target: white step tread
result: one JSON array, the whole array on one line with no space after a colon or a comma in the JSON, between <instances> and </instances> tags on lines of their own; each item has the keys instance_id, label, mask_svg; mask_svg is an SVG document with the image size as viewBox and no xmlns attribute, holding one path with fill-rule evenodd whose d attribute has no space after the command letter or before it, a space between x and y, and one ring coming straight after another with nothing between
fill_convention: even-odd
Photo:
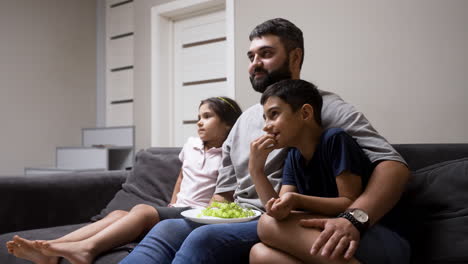
<instances>
[{"instance_id":1,"label":"white step tread","mask_svg":"<svg viewBox=\"0 0 468 264\"><path fill-rule=\"evenodd\" d=\"M82 129L82 146L104 145L125 146L134 146L135 139L134 130L134 126L122 126L118 127L107 127L85 128Z\"/></svg>"},{"instance_id":2,"label":"white step tread","mask_svg":"<svg viewBox=\"0 0 468 264\"><path fill-rule=\"evenodd\" d=\"M103 148L73 147L58 147L56 150L56 168L75 169L80 169L99 168L108 169L109 151L110 150Z\"/></svg>"},{"instance_id":3,"label":"white step tread","mask_svg":"<svg viewBox=\"0 0 468 264\"><path fill-rule=\"evenodd\" d=\"M25 170L25 175L33 175L54 174L68 173L83 172L103 171L106 169L98 168L78 169L68 169L64 168L48 167L26 167Z\"/></svg>"}]
</instances>

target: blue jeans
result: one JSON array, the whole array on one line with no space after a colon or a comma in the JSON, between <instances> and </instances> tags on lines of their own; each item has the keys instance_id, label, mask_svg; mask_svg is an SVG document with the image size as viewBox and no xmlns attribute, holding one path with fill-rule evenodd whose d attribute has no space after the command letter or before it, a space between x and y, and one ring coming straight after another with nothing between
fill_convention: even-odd
<instances>
[{"instance_id":1,"label":"blue jeans","mask_svg":"<svg viewBox=\"0 0 468 264\"><path fill-rule=\"evenodd\" d=\"M131 253L119 263L126 264L165 264L173 263L180 264L201 263L205 264L223 263L248 263L249 252L252 246L259 241L257 234L257 227L258 221L254 221L242 223L203 225L184 219L168 219L161 222L154 227ZM376 225L369 229L361 241L355 257L363 263L381 263L396 264L409 263L410 251L408 243L398 235L390 230L380 225Z\"/></svg>"},{"instance_id":2,"label":"blue jeans","mask_svg":"<svg viewBox=\"0 0 468 264\"><path fill-rule=\"evenodd\" d=\"M257 227L258 221L253 221L242 223L203 225L195 223L189 220L181 219L169 219L160 222L153 228L133 251L119 263L124 264L155 264L178 263L182 264L197 263L219 263L222 259L224 263L248 263L250 248L259 241L257 234Z\"/></svg>"},{"instance_id":3,"label":"blue jeans","mask_svg":"<svg viewBox=\"0 0 468 264\"><path fill-rule=\"evenodd\" d=\"M368 264L378 263L381 264L409 264L410 262L411 251L409 243L399 235L391 230L379 224L377 224L370 228L362 238L359 244L358 250L356 251L355 256L361 263Z\"/></svg>"}]
</instances>

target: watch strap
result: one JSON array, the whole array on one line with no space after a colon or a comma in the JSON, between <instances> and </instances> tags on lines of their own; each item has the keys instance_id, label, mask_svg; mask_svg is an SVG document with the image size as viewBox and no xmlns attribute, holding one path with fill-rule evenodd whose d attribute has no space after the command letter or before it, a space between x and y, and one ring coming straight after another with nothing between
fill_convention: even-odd
<instances>
[{"instance_id":1,"label":"watch strap","mask_svg":"<svg viewBox=\"0 0 468 264\"><path fill-rule=\"evenodd\" d=\"M347 211L345 212L343 212L338 215L339 218L344 218L351 222L356 229L360 232L361 236L365 233L366 229L367 229L365 225L357 220L358 219L355 219L353 215L352 215Z\"/></svg>"}]
</instances>

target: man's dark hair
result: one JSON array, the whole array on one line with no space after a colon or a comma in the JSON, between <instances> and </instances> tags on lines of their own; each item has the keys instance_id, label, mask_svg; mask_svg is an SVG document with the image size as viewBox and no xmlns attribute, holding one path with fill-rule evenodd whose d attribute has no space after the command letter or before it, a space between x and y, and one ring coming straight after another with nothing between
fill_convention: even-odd
<instances>
[{"instance_id":1,"label":"man's dark hair","mask_svg":"<svg viewBox=\"0 0 468 264\"><path fill-rule=\"evenodd\" d=\"M300 66L301 69L304 58L304 43L303 34L301 30L291 22L285 19L281 18L276 18L274 19L268 20L256 26L252 31L249 36L249 40L251 41L255 38L259 38L263 36L271 34L279 37L281 42L284 46L288 55L294 48L300 48L302 51L302 56Z\"/></svg>"},{"instance_id":2,"label":"man's dark hair","mask_svg":"<svg viewBox=\"0 0 468 264\"><path fill-rule=\"evenodd\" d=\"M219 116L220 120L232 128L238 118L242 113L242 111L237 102L230 98L226 97L211 97L201 101L200 106L204 104L208 104L209 108Z\"/></svg>"},{"instance_id":3,"label":"man's dark hair","mask_svg":"<svg viewBox=\"0 0 468 264\"><path fill-rule=\"evenodd\" d=\"M289 79L280 81L269 86L262 95L260 103L264 105L269 98L275 96L281 99L291 107L293 112L295 112L301 108L304 104L308 104L312 106L314 111L314 118L316 122L319 126L322 126L321 113L323 101L321 96L316 86L313 84L303 80L293 80Z\"/></svg>"}]
</instances>

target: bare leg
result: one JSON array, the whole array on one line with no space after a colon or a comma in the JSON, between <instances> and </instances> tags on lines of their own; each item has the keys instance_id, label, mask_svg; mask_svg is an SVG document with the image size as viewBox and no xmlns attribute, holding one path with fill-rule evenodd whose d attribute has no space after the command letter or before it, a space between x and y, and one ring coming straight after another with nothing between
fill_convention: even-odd
<instances>
[{"instance_id":1,"label":"bare leg","mask_svg":"<svg viewBox=\"0 0 468 264\"><path fill-rule=\"evenodd\" d=\"M360 263L354 258L349 261L343 260L345 259L332 260L318 256L312 256L310 253L311 246L320 233L318 229L306 228L299 225L299 220L301 219L315 217L311 215L300 213L292 213L286 220L279 221L265 214L260 219L258 227L258 233L262 242L270 247L274 248L291 255L298 259L302 262L319 264L324 263L334 263L338 264L351 263Z\"/></svg>"},{"instance_id":2,"label":"bare leg","mask_svg":"<svg viewBox=\"0 0 468 264\"><path fill-rule=\"evenodd\" d=\"M249 263L252 264L272 264L276 263L285 264L302 264L302 262L294 257L290 255L276 249L270 247L262 243L258 243L253 246L250 252Z\"/></svg>"},{"instance_id":3,"label":"bare leg","mask_svg":"<svg viewBox=\"0 0 468 264\"><path fill-rule=\"evenodd\" d=\"M58 257L47 256L43 255L40 251L33 246L33 241L27 240L22 238L18 236L14 236L13 240L6 243L7 248L9 253L14 255L19 258L31 261L37 264L57 264L59 259Z\"/></svg>"},{"instance_id":4,"label":"bare leg","mask_svg":"<svg viewBox=\"0 0 468 264\"><path fill-rule=\"evenodd\" d=\"M121 210L117 210L110 213L102 219L91 224L87 225L68 234L57 239L45 241L43 240L38 240L39 243L43 243L46 242L50 243L61 242L71 242L80 241L88 238L93 236L107 227L120 219L128 214L128 212Z\"/></svg>"},{"instance_id":5,"label":"bare leg","mask_svg":"<svg viewBox=\"0 0 468 264\"><path fill-rule=\"evenodd\" d=\"M126 215L93 236L80 241L68 242L57 242L51 243L45 242L41 244L41 252L46 255L51 256L61 256L68 260L73 264L91 264L94 258L98 255L105 251L132 241L145 232L149 231L159 220L159 216L155 208L147 205L142 204L136 206Z\"/></svg>"},{"instance_id":6,"label":"bare leg","mask_svg":"<svg viewBox=\"0 0 468 264\"><path fill-rule=\"evenodd\" d=\"M102 219L96 222L81 228L58 239L48 241L40 240L33 241L22 238L18 236L15 236L12 241L7 242L7 246L9 253L14 254L16 257L26 259L36 263L58 263L58 256L47 256L42 253L40 249L44 243L49 243L47 244L58 242L77 241L82 240L94 235L114 222L126 215L129 212L118 210L110 213Z\"/></svg>"}]
</instances>

